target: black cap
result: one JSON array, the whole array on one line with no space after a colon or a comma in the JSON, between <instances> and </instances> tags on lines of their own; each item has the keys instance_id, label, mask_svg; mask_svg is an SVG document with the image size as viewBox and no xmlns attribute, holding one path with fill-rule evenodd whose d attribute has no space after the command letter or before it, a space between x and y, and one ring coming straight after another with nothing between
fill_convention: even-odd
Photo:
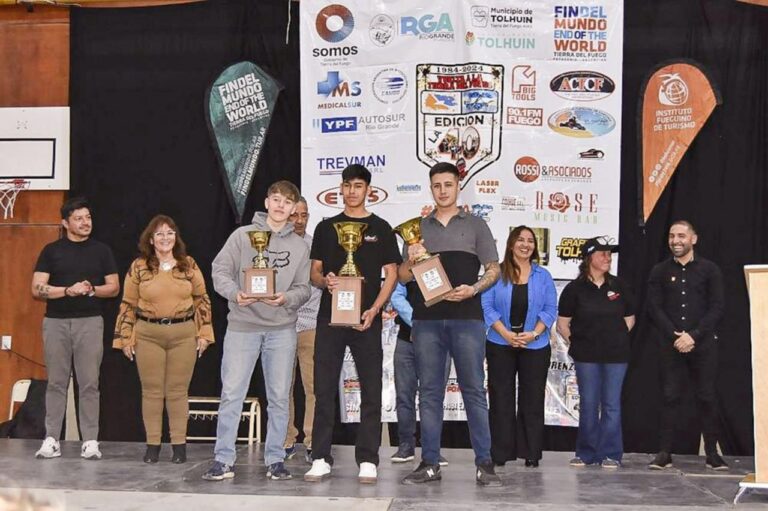
<instances>
[{"instance_id":1,"label":"black cap","mask_svg":"<svg viewBox=\"0 0 768 511\"><path fill-rule=\"evenodd\" d=\"M607 238L605 237L595 237L587 240L581 248L581 254L583 259L598 251L608 251L614 253L618 252L619 246L614 244L610 244L606 242Z\"/></svg>"}]
</instances>

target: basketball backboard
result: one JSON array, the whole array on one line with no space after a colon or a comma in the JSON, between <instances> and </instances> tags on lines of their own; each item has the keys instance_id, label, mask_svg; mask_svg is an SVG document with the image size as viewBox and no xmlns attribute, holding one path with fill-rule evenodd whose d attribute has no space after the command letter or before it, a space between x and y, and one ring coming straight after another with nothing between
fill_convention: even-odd
<instances>
[{"instance_id":1,"label":"basketball backboard","mask_svg":"<svg viewBox=\"0 0 768 511\"><path fill-rule=\"evenodd\" d=\"M68 107L32 107L28 108L0 108L0 181L20 179L29 180L29 190L68 190L70 185L69 174L70 144L70 119Z\"/></svg>"}]
</instances>

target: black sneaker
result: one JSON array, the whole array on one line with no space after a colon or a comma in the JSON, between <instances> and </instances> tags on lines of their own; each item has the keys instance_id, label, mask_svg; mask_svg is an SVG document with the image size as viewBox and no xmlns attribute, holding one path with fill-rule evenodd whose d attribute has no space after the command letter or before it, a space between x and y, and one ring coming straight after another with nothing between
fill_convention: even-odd
<instances>
[{"instance_id":1,"label":"black sneaker","mask_svg":"<svg viewBox=\"0 0 768 511\"><path fill-rule=\"evenodd\" d=\"M724 461L720 455L716 453L706 455L706 467L707 467L716 471L728 471L730 466Z\"/></svg>"},{"instance_id":2,"label":"black sneaker","mask_svg":"<svg viewBox=\"0 0 768 511\"><path fill-rule=\"evenodd\" d=\"M436 481L440 481L442 478L439 465L431 465L422 461L416 469L405 477L402 481L403 484L409 485L426 483Z\"/></svg>"},{"instance_id":3,"label":"black sneaker","mask_svg":"<svg viewBox=\"0 0 768 511\"><path fill-rule=\"evenodd\" d=\"M671 456L668 452L664 451L660 451L655 457L653 461L647 467L652 470L662 470L667 468L672 467L672 460Z\"/></svg>"},{"instance_id":4,"label":"black sneaker","mask_svg":"<svg viewBox=\"0 0 768 511\"><path fill-rule=\"evenodd\" d=\"M290 473L286 468L283 462L277 462L270 465L267 470L266 477L272 480L288 480L292 479L292 475Z\"/></svg>"},{"instance_id":5,"label":"black sneaker","mask_svg":"<svg viewBox=\"0 0 768 511\"><path fill-rule=\"evenodd\" d=\"M295 444L294 444L289 447L285 447L285 459L288 460L292 459L295 455L296 455L297 451Z\"/></svg>"},{"instance_id":6,"label":"black sneaker","mask_svg":"<svg viewBox=\"0 0 768 511\"><path fill-rule=\"evenodd\" d=\"M476 475L476 483L482 486L497 487L502 486L502 482L498 475L494 472L494 465L491 461L477 466Z\"/></svg>"},{"instance_id":7,"label":"black sneaker","mask_svg":"<svg viewBox=\"0 0 768 511\"><path fill-rule=\"evenodd\" d=\"M414 459L414 449L402 446L400 446L397 451L390 458L392 463L403 463L411 461Z\"/></svg>"},{"instance_id":8,"label":"black sneaker","mask_svg":"<svg viewBox=\"0 0 768 511\"><path fill-rule=\"evenodd\" d=\"M312 454L312 450L313 449L309 448L307 449L306 449L304 458L306 463L311 465L313 463Z\"/></svg>"}]
</instances>

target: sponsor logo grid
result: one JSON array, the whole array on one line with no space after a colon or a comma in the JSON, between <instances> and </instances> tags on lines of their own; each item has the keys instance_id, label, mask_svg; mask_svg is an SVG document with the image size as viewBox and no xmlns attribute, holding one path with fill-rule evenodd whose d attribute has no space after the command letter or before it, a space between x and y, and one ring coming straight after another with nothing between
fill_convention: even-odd
<instances>
[{"instance_id":1,"label":"sponsor logo grid","mask_svg":"<svg viewBox=\"0 0 768 511\"><path fill-rule=\"evenodd\" d=\"M318 220L344 207L338 188L341 171L350 163L364 164L373 172L372 191L366 205L394 225L433 208L427 169L441 160L456 164L460 173L460 206L489 224L502 252L508 227L523 224L547 230L548 267L556 278L574 278L574 264L560 256L560 240L618 234L621 98L622 3L618 0L557 2L526 0L512 7L501 2L395 1L384 6L374 0L330 3L308 0L300 6L307 30L302 30L302 182L318 208L329 208L314 217ZM688 90L680 77L670 76L658 86L659 103L679 110L685 108Z\"/></svg>"}]
</instances>

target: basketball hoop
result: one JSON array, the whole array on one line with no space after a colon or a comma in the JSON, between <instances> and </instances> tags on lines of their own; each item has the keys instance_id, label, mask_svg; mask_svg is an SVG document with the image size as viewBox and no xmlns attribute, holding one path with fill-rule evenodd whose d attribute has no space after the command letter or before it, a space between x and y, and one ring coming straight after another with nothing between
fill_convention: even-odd
<instances>
[{"instance_id":1,"label":"basketball hoop","mask_svg":"<svg viewBox=\"0 0 768 511\"><path fill-rule=\"evenodd\" d=\"M0 205L4 212L4 219L13 218L13 211L16 199L20 191L24 190L29 188L30 181L22 179L12 179L14 180L0 181Z\"/></svg>"}]
</instances>

